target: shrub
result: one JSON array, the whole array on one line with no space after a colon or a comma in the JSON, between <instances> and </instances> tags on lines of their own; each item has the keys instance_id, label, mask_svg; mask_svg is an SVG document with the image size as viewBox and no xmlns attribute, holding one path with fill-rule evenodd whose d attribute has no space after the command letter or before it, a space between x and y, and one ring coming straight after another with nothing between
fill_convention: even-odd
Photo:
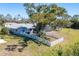
<instances>
[{"instance_id":1,"label":"shrub","mask_svg":"<svg viewBox=\"0 0 79 59\"><path fill-rule=\"evenodd\" d=\"M5 35L5 34L9 34L9 29L4 27L4 28L1 29L0 34Z\"/></svg>"},{"instance_id":2,"label":"shrub","mask_svg":"<svg viewBox=\"0 0 79 59\"><path fill-rule=\"evenodd\" d=\"M56 55L54 56L58 55L56 56L62 56L63 55L63 51L64 51L62 47L60 45L58 46L54 49L52 49L52 55Z\"/></svg>"},{"instance_id":3,"label":"shrub","mask_svg":"<svg viewBox=\"0 0 79 59\"><path fill-rule=\"evenodd\" d=\"M73 52L73 56L79 56L79 43L75 43L72 47Z\"/></svg>"},{"instance_id":4,"label":"shrub","mask_svg":"<svg viewBox=\"0 0 79 59\"><path fill-rule=\"evenodd\" d=\"M53 55L57 56L55 55L62 56L79 56L79 43L74 43L74 45L71 45L64 48L59 45L59 46L55 48L52 52L52 56Z\"/></svg>"}]
</instances>

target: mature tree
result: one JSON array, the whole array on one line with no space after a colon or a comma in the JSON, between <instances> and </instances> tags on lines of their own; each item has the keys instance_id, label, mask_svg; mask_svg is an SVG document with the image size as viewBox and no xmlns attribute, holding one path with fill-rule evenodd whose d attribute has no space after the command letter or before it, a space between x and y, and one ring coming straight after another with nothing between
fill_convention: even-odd
<instances>
[{"instance_id":1,"label":"mature tree","mask_svg":"<svg viewBox=\"0 0 79 59\"><path fill-rule=\"evenodd\" d=\"M16 15L13 19L14 20L18 21L16 20L22 20L22 18L20 14Z\"/></svg>"},{"instance_id":2,"label":"mature tree","mask_svg":"<svg viewBox=\"0 0 79 59\"><path fill-rule=\"evenodd\" d=\"M72 21L72 23L71 27L77 29L79 29L79 15L74 15L72 18L71 23Z\"/></svg>"},{"instance_id":3,"label":"mature tree","mask_svg":"<svg viewBox=\"0 0 79 59\"><path fill-rule=\"evenodd\" d=\"M49 8L50 6L49 13L54 13L54 15L58 17L62 17L63 15L67 13L66 9L62 7L60 7L55 4L51 4L50 3Z\"/></svg>"},{"instance_id":4,"label":"mature tree","mask_svg":"<svg viewBox=\"0 0 79 59\"><path fill-rule=\"evenodd\" d=\"M4 15L0 15L0 25L3 25L4 21L5 23L5 19Z\"/></svg>"},{"instance_id":5,"label":"mature tree","mask_svg":"<svg viewBox=\"0 0 79 59\"><path fill-rule=\"evenodd\" d=\"M22 18L20 14L17 15L17 20L21 20Z\"/></svg>"},{"instance_id":6,"label":"mature tree","mask_svg":"<svg viewBox=\"0 0 79 59\"><path fill-rule=\"evenodd\" d=\"M72 18L72 22L78 22L79 20L79 15L74 15Z\"/></svg>"},{"instance_id":7,"label":"mature tree","mask_svg":"<svg viewBox=\"0 0 79 59\"><path fill-rule=\"evenodd\" d=\"M35 8L34 10L35 6L33 3L25 3L24 6L29 17L33 14L35 13Z\"/></svg>"},{"instance_id":8,"label":"mature tree","mask_svg":"<svg viewBox=\"0 0 79 59\"><path fill-rule=\"evenodd\" d=\"M36 29L40 29L37 31L40 32L40 30L44 28L46 24L50 24L56 20L57 21L59 21L58 18L59 17L63 18L64 15L67 14L67 10L66 12L65 8L60 7L55 4L49 4L51 5L43 4L39 4L37 5L32 3L30 4L26 3L28 4L24 4L26 11L28 15L33 22L37 23L37 25ZM57 25L59 24L58 22ZM61 20L61 22L62 22L62 21Z\"/></svg>"},{"instance_id":9,"label":"mature tree","mask_svg":"<svg viewBox=\"0 0 79 59\"><path fill-rule=\"evenodd\" d=\"M8 14L5 16L6 20L12 20L12 16L9 14Z\"/></svg>"}]
</instances>

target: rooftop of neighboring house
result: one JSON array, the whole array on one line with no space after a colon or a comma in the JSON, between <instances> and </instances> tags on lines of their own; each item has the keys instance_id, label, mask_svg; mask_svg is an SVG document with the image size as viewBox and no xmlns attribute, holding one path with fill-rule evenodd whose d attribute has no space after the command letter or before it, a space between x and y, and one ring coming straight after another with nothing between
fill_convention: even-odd
<instances>
[{"instance_id":1,"label":"rooftop of neighboring house","mask_svg":"<svg viewBox=\"0 0 79 59\"><path fill-rule=\"evenodd\" d=\"M5 24L6 22L9 23L31 23L30 20L26 19L28 20L6 20Z\"/></svg>"},{"instance_id":2,"label":"rooftop of neighboring house","mask_svg":"<svg viewBox=\"0 0 79 59\"><path fill-rule=\"evenodd\" d=\"M20 27L25 27L29 29L30 28L34 28L34 24L30 23L21 23L11 22L7 22L3 25L8 28L12 28L16 29Z\"/></svg>"}]
</instances>

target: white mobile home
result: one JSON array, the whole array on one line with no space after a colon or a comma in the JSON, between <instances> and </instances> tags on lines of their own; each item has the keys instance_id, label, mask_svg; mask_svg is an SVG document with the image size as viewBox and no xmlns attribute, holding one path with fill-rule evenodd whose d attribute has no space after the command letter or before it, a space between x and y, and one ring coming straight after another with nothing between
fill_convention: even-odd
<instances>
[{"instance_id":1,"label":"white mobile home","mask_svg":"<svg viewBox=\"0 0 79 59\"><path fill-rule=\"evenodd\" d=\"M17 31L22 32L24 31L28 33L33 34L34 24L30 23L21 23L11 22L7 22L3 25L6 27L10 29L17 29Z\"/></svg>"},{"instance_id":2,"label":"white mobile home","mask_svg":"<svg viewBox=\"0 0 79 59\"><path fill-rule=\"evenodd\" d=\"M35 28L32 26L35 26L31 23L14 23L10 22L12 23L8 22L4 24L5 27L10 28L16 29L20 27L25 27L29 29L31 28Z\"/></svg>"}]
</instances>

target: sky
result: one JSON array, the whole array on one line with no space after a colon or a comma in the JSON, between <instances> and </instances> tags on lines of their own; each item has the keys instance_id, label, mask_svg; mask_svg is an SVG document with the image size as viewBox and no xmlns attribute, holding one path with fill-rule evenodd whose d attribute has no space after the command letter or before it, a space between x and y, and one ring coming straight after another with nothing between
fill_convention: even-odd
<instances>
[{"instance_id":1,"label":"sky","mask_svg":"<svg viewBox=\"0 0 79 59\"><path fill-rule=\"evenodd\" d=\"M5 15L10 14L14 17L18 15L19 14L24 18L28 18L28 16L23 5L23 3L0 3L0 14L1 14ZM79 16L79 3L57 3L58 6L63 7L67 10L69 15L74 16L72 15L78 14Z\"/></svg>"}]
</instances>

